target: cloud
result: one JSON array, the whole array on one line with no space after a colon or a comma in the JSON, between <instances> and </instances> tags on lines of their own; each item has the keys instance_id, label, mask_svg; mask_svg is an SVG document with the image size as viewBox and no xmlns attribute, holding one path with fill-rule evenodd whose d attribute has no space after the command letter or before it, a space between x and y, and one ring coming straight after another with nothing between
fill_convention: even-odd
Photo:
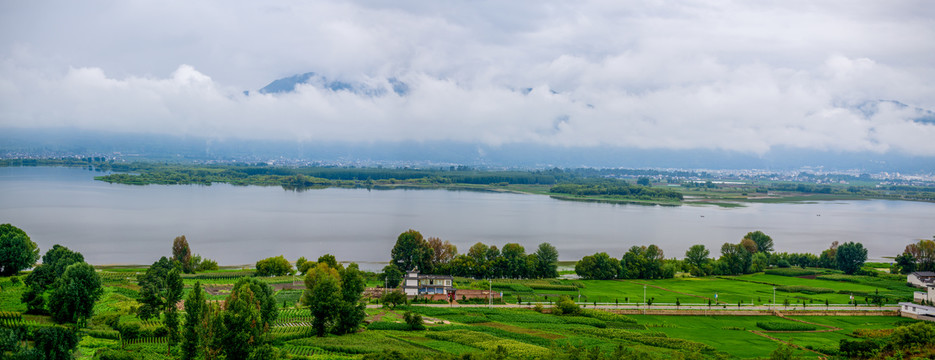
<instances>
[{"instance_id":1,"label":"cloud","mask_svg":"<svg viewBox=\"0 0 935 360\"><path fill-rule=\"evenodd\" d=\"M168 3L155 7L136 3L96 4L67 17L71 3L5 5L0 46L0 127L68 127L128 132L292 140L363 142L453 141L493 145L531 143L564 146L610 146L649 149L719 149L761 154L778 147L841 151L897 152L935 157L935 124L913 121L924 114L917 109L935 109L935 70L930 62L934 34L924 2L849 2L840 4L684 2L639 6L597 2L575 4L553 3L451 2L439 4L396 2L380 7L368 3L284 2L277 7L249 2ZM276 78L312 71L334 79L385 89L379 97L303 84L292 93L260 94L254 91ZM895 99L909 107L882 103L871 115L859 109L864 103ZM403 96L393 92L390 77L407 83L410 91Z\"/></svg>"}]
</instances>

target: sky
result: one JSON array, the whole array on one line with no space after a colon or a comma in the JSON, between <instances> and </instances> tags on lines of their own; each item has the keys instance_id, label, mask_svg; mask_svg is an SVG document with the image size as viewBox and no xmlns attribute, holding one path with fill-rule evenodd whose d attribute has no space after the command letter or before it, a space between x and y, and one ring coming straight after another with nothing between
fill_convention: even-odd
<instances>
[{"instance_id":1,"label":"sky","mask_svg":"<svg viewBox=\"0 0 935 360\"><path fill-rule=\"evenodd\" d=\"M9 1L0 1L0 128L58 128L221 138L361 143L440 142L476 143L492 146L508 144L679 150L706 149L762 155L777 148L840 152L873 152L935 157L935 120L931 113L935 108L935 8L929 1L428 1ZM263 94L256 91L276 79L307 72L373 89L392 89L389 78L407 83L408 93L334 91L315 84L298 86L293 93Z\"/></svg>"}]
</instances>

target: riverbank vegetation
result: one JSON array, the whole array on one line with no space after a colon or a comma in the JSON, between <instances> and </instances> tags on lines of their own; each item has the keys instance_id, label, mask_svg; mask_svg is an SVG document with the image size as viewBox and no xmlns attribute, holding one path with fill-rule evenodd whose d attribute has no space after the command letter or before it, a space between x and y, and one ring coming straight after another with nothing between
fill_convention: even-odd
<instances>
[{"instance_id":1,"label":"riverbank vegetation","mask_svg":"<svg viewBox=\"0 0 935 360\"><path fill-rule=\"evenodd\" d=\"M741 274L689 276L681 262L706 269L711 259L696 246L690 247L685 260L667 259L656 246L634 246L615 263L606 253L593 262L611 264L606 280L557 279L558 253L550 244L540 244L536 252L528 255L518 244L505 244L502 251L478 242L464 255L448 242L410 230L399 235L391 257L393 270L420 266L436 273L451 273L459 268L451 264L460 257L483 260L484 271L454 276L454 286L463 289L493 289L502 294L502 302L515 307L465 307L416 305L403 297L382 308L380 292L364 290L385 284L376 274L360 271L355 264L344 266L327 253L312 261L296 261L304 282L275 270L258 277L260 269L217 270L184 272L182 260L193 257L187 239L176 238L170 253L146 267L89 267L80 253L58 245L45 253L42 264L26 272L0 278L0 338L4 357L19 359L75 358L88 359L580 359L629 358L661 359L798 357L807 358L847 357L852 358L922 357L934 355L935 329L931 324L892 316L841 316L852 309L885 309L877 306L911 298L913 289L905 285L905 276L878 272L875 264L852 271L811 266L827 256L776 254L773 239L761 232L750 232L733 250L768 256L766 269ZM759 316L736 316L733 310L771 308ZM642 314L657 309L686 312L678 317ZM771 264L769 258L794 263L787 267ZM257 262L278 263L286 257L278 256ZM836 246L835 262L847 244ZM285 274L297 272L287 260ZM817 316L797 315L808 309Z\"/></svg>"},{"instance_id":2,"label":"riverbank vegetation","mask_svg":"<svg viewBox=\"0 0 935 360\"><path fill-rule=\"evenodd\" d=\"M148 162L120 162L99 157L50 159L1 159L0 166L60 166L83 167L108 174L95 177L101 181L131 185L209 185L219 183L238 185L279 186L287 190L301 191L331 187L382 189L416 188L510 192L545 195L562 200L669 205L690 204L711 204L730 207L750 202L800 202L830 200L878 199L935 201L935 187L930 184L912 185L884 183L866 176L832 175L813 176L803 173L796 177L797 181L776 179L779 175L765 174L758 177L739 179L723 178L705 172L673 170L603 169L485 170L463 166L431 167L348 167L311 165L298 167L270 166L264 163L189 164Z\"/></svg>"}]
</instances>

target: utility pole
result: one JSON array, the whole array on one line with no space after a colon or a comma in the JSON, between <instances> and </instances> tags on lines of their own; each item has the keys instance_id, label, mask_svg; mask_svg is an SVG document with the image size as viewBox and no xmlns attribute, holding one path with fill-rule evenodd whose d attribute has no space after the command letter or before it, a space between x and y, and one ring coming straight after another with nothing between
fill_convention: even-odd
<instances>
[{"instance_id":1,"label":"utility pole","mask_svg":"<svg viewBox=\"0 0 935 360\"><path fill-rule=\"evenodd\" d=\"M644 288L643 301L644 305L646 302L646 285L644 285L643 288Z\"/></svg>"},{"instance_id":2,"label":"utility pole","mask_svg":"<svg viewBox=\"0 0 935 360\"><path fill-rule=\"evenodd\" d=\"M775 295L776 287L773 287L773 303L774 307L776 303Z\"/></svg>"},{"instance_id":3,"label":"utility pole","mask_svg":"<svg viewBox=\"0 0 935 360\"><path fill-rule=\"evenodd\" d=\"M492 305L492 280L490 279L488 279L489 285L488 295L489 301L488 307L491 307Z\"/></svg>"}]
</instances>

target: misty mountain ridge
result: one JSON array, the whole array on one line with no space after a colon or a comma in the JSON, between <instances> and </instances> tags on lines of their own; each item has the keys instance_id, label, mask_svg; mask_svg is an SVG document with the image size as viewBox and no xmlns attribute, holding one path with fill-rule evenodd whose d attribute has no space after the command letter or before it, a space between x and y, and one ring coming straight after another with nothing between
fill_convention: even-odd
<instances>
[{"instance_id":1,"label":"misty mountain ridge","mask_svg":"<svg viewBox=\"0 0 935 360\"><path fill-rule=\"evenodd\" d=\"M360 82L331 80L323 75L312 72L302 73L274 80L264 87L257 91L262 94L274 94L295 92L298 85L309 85L332 91L347 91L359 95L371 97L384 96L387 92L386 88L373 86ZM385 80L389 83L392 92L399 96L404 96L408 94L409 90L409 85L395 78L389 78ZM249 95L249 91L244 93Z\"/></svg>"}]
</instances>

